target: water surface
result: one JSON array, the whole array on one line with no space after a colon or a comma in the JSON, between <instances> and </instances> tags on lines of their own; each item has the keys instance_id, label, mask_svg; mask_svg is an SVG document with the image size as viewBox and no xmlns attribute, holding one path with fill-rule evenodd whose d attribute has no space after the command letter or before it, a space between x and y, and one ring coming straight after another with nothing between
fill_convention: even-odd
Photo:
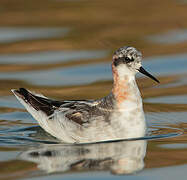
<instances>
[{"instance_id":1,"label":"water surface","mask_svg":"<svg viewBox=\"0 0 187 180\"><path fill-rule=\"evenodd\" d=\"M47 28L33 27L25 28L7 27L1 27L0 30L0 43L7 43L20 41L27 40L32 40L39 39L44 38L42 39L48 38L61 37L66 35L69 31L69 29L67 28Z\"/></svg>"},{"instance_id":2,"label":"water surface","mask_svg":"<svg viewBox=\"0 0 187 180\"><path fill-rule=\"evenodd\" d=\"M147 38L147 39L157 43L161 43L172 44L179 43L187 41L187 31L186 29L184 30L174 30L158 35L151 36Z\"/></svg>"},{"instance_id":3,"label":"water surface","mask_svg":"<svg viewBox=\"0 0 187 180\"><path fill-rule=\"evenodd\" d=\"M186 6L179 6L180 2L155 2L147 4L135 0L134 2L121 0L117 3L109 0L97 1L54 1L35 0L31 1L1 1L0 54L0 137L0 179L71 179L134 179L186 179L187 149L187 140L186 136L187 124L187 85L187 76L186 25L187 11ZM136 76L144 101L144 108L147 125L147 131L146 136L139 139L124 140L90 144L82 144L76 145L64 144L41 129L38 124L16 99L9 89L23 87L48 96L60 99L85 99L100 98L105 96L111 91L112 83L111 61L114 50L125 45L131 45L140 49L145 57L142 65L162 82L157 84L139 74Z\"/></svg>"}]
</instances>

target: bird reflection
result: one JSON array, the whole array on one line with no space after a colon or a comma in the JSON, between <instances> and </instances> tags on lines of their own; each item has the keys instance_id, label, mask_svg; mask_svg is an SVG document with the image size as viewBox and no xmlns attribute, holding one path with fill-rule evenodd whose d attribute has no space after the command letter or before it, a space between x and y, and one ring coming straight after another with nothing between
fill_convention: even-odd
<instances>
[{"instance_id":1,"label":"bird reflection","mask_svg":"<svg viewBox=\"0 0 187 180\"><path fill-rule=\"evenodd\" d=\"M144 159L146 152L146 148L147 144L145 140L137 140L135 141L123 141L119 142L105 143L81 145L64 145L56 144L44 145L26 150L26 151L21 153L19 157L21 159L37 163L39 169L43 170L49 173L56 172L84 171L99 170L110 170L111 173L116 174L130 174L142 170L144 166Z\"/></svg>"}]
</instances>

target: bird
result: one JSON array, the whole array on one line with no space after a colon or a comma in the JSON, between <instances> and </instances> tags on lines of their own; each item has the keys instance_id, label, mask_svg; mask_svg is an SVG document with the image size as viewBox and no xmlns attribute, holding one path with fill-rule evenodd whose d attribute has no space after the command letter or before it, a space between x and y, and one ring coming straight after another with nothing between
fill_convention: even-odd
<instances>
[{"instance_id":1,"label":"bird","mask_svg":"<svg viewBox=\"0 0 187 180\"><path fill-rule=\"evenodd\" d=\"M139 72L147 76L158 83L159 81L142 67L142 53L135 48L130 46L125 46L116 50L113 55L112 60L113 86L110 93L106 96L102 98L94 100L66 100L60 101L51 99L44 96L30 91L24 88L12 89L12 91L16 97L27 110L45 131L59 140L64 143L73 143L77 144L82 143L91 143L115 140L139 138L145 136L146 130L146 122L144 114L141 95L136 82L135 76L137 72Z\"/></svg>"}]
</instances>

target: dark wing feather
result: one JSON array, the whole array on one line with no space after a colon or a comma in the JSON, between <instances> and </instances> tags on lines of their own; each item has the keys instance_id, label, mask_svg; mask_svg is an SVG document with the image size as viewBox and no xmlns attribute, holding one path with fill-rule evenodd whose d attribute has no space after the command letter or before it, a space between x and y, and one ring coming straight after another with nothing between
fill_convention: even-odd
<instances>
[{"instance_id":1,"label":"dark wing feather","mask_svg":"<svg viewBox=\"0 0 187 180\"><path fill-rule=\"evenodd\" d=\"M102 99L97 101L85 100L80 100L62 101L58 101L35 95L23 88L19 88L21 89L15 91L16 94L20 97L27 103L29 103L32 107L38 111L40 110L45 113L49 116L53 116L55 112L55 110L59 110L63 112L66 117L70 120L77 123L77 124L84 125L82 124L87 123L92 119L94 119L94 117L103 116L103 118L107 121L113 106L113 97L110 95Z\"/></svg>"},{"instance_id":2,"label":"dark wing feather","mask_svg":"<svg viewBox=\"0 0 187 180\"><path fill-rule=\"evenodd\" d=\"M35 95L31 93L25 89L24 88L20 88L20 89L15 91L15 93L25 101L27 102L25 103L29 103L32 107L38 111L40 110L47 114L48 116L54 113L54 110L59 107L64 103L60 101L57 101L49 99Z\"/></svg>"},{"instance_id":3,"label":"dark wing feather","mask_svg":"<svg viewBox=\"0 0 187 180\"><path fill-rule=\"evenodd\" d=\"M23 88L19 88L21 89L15 91L15 93L25 101L31 105L32 107L38 111L40 110L49 116L53 115L54 111L60 108L61 109L67 109L63 112L65 112L67 118L79 124L83 124L88 117L88 111L90 111L89 105L85 104L87 102L92 102L90 101L81 100L73 101L75 100L67 101L58 101L35 95Z\"/></svg>"}]
</instances>

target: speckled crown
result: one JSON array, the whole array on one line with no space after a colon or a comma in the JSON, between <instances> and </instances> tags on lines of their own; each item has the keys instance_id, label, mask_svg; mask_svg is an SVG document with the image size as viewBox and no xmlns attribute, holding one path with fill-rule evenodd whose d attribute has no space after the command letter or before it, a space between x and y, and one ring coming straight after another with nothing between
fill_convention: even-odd
<instances>
[{"instance_id":1,"label":"speckled crown","mask_svg":"<svg viewBox=\"0 0 187 180\"><path fill-rule=\"evenodd\" d=\"M113 55L114 59L116 59L124 57L130 57L128 58L132 57L133 58L142 57L141 51L140 53L136 48L128 46L125 46L120 48L114 52L114 57Z\"/></svg>"}]
</instances>

